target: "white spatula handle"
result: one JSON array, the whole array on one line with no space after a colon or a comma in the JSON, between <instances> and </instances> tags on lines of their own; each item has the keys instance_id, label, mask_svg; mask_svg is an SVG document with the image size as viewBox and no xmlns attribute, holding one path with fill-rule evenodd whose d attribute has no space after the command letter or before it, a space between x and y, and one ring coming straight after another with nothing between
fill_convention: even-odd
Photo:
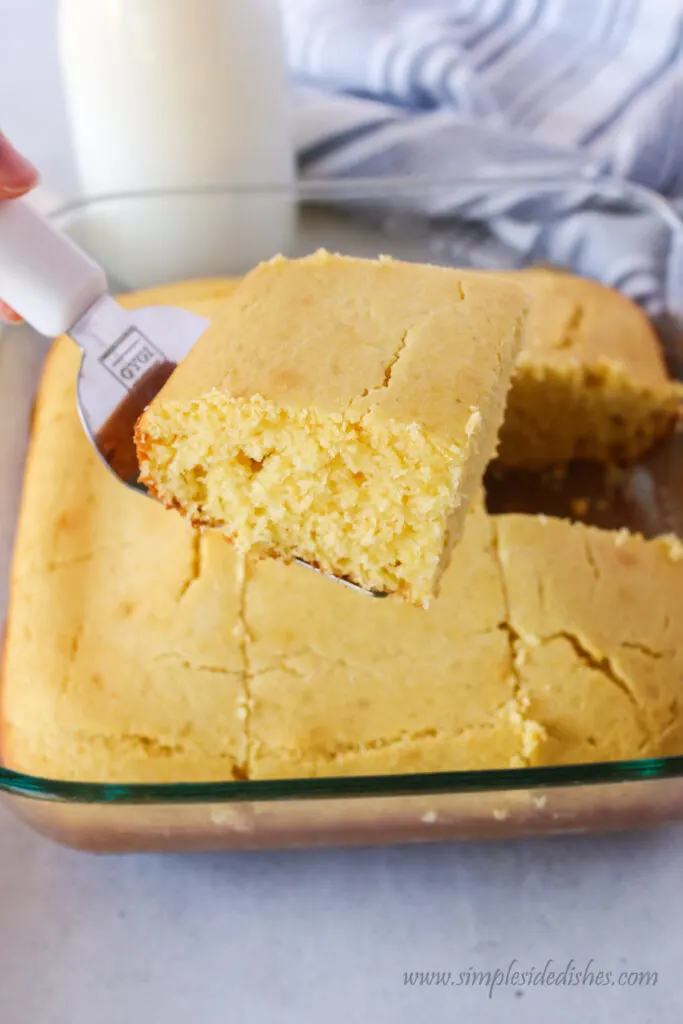
<instances>
[{"instance_id":1,"label":"white spatula handle","mask_svg":"<svg viewBox=\"0 0 683 1024\"><path fill-rule=\"evenodd\" d=\"M0 297L41 334L51 337L67 332L96 300L108 292L104 271L68 237L22 200L0 201Z\"/></svg>"}]
</instances>

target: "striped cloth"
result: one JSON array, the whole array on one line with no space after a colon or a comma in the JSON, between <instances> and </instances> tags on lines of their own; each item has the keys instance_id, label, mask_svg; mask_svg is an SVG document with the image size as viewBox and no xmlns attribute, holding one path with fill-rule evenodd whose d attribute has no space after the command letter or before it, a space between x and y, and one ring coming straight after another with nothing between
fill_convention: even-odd
<instances>
[{"instance_id":1,"label":"striped cloth","mask_svg":"<svg viewBox=\"0 0 683 1024\"><path fill-rule=\"evenodd\" d=\"M540 260L573 265L578 271L618 287L657 313L664 308L683 314L683 247L675 217L668 221L644 200L639 215L624 209L613 188L605 186L601 214L589 198L596 185L567 187L563 179L617 176L661 193L683 214L683 0L282 0L290 65L298 82L297 147L304 177L419 176L444 179L472 176L478 184L441 193L437 210L426 196L419 213L452 215L454 253L463 222L488 224L487 234L471 234L471 245L481 247L483 263ZM549 191L513 183L526 176L551 176L559 185ZM487 187L488 176L510 179L509 189Z\"/></svg>"}]
</instances>

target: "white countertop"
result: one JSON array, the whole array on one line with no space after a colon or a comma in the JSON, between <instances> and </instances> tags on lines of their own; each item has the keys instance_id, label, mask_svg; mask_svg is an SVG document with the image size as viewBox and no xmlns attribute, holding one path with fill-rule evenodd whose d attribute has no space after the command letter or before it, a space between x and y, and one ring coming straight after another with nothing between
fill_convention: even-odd
<instances>
[{"instance_id":1,"label":"white countertop","mask_svg":"<svg viewBox=\"0 0 683 1024\"><path fill-rule=\"evenodd\" d=\"M683 929L677 908L683 896L683 827L597 838L571 837L511 843L345 851L183 856L94 857L61 849L38 837L0 808L0 1021L4 1024L120 1024L124 1021L207 1024L324 1021L402 1024L414 1020L510 1022L677 1024L683 1015ZM54 0L0 0L0 125L41 167L46 184L66 194L74 190L54 53ZM523 970L553 960L558 971L572 958L580 971L592 957L592 970L657 970L657 987L534 987L498 989L490 1000L485 988L458 986L412 988L403 986L404 971L504 971L515 957Z\"/></svg>"}]
</instances>

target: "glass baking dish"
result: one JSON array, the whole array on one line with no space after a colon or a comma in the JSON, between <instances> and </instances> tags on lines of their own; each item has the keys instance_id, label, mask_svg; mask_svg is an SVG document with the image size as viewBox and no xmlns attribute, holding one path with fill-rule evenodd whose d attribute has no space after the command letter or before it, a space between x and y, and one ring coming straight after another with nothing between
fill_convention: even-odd
<instances>
[{"instance_id":1,"label":"glass baking dish","mask_svg":"<svg viewBox=\"0 0 683 1024\"><path fill-rule=\"evenodd\" d=\"M178 279L240 273L277 251L297 256L320 247L360 255L387 253L407 259L492 269L536 263L563 265L623 289L646 306L660 332L672 372L682 378L678 299L674 291L683 247L683 226L664 200L636 186L588 176L569 181L504 176L455 181L371 180L304 183L294 193L271 187L220 188L108 197L72 204L55 215L56 220L107 267L113 289L126 290ZM179 784L111 785L67 782L31 777L0 767L0 794L9 807L45 835L73 847L97 851L163 851L410 842L641 827L683 818L683 756L668 758L557 767L386 776ZM10 558L34 397L47 344L24 326L0 336L0 623L5 619ZM642 270L603 257L616 231L622 231L632 251L648 254Z\"/></svg>"}]
</instances>

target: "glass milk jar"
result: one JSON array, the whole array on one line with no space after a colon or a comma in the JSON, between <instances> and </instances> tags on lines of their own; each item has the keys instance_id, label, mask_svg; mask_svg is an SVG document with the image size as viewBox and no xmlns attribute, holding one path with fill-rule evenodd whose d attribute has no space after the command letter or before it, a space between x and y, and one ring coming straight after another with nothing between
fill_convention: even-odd
<instances>
[{"instance_id":1,"label":"glass milk jar","mask_svg":"<svg viewBox=\"0 0 683 1024\"><path fill-rule=\"evenodd\" d=\"M202 274L241 272L245 264L269 256L285 245L291 219L294 168L283 44L278 0L59 0L60 61L78 176L84 195L125 195L112 202L112 216L87 225L87 244L131 286ZM252 184L280 186L281 193L268 201L207 196L162 196L161 191Z\"/></svg>"}]
</instances>

